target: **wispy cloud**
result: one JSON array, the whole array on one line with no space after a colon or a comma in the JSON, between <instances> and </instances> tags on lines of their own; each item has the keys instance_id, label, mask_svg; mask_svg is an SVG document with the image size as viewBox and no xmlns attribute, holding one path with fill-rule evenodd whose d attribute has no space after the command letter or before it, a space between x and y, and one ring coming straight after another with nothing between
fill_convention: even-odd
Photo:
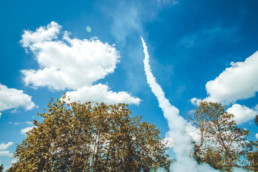
<instances>
[{"instance_id":1,"label":"wispy cloud","mask_svg":"<svg viewBox=\"0 0 258 172\"><path fill-rule=\"evenodd\" d=\"M122 4L124 3L120 4L120 8L116 8L118 9L112 13L111 12L112 16L113 22L111 26L111 31L112 35L116 38L117 42L121 44L125 44L126 38L131 35L134 34L143 32L142 31L142 20L140 12L142 12L135 6L133 6L129 4Z\"/></svg>"},{"instance_id":2,"label":"wispy cloud","mask_svg":"<svg viewBox=\"0 0 258 172\"><path fill-rule=\"evenodd\" d=\"M187 48L191 48L195 47L199 48L210 47L214 45L217 41L226 41L230 40L232 42L237 42L239 39L240 38L236 36L237 30L235 27L226 27L218 25L219 26L214 26L209 28L205 28L197 31L193 33L190 33L186 35L180 39L178 44L179 46L183 46Z\"/></svg>"},{"instance_id":3,"label":"wispy cloud","mask_svg":"<svg viewBox=\"0 0 258 172\"><path fill-rule=\"evenodd\" d=\"M160 3L163 3L169 5L174 5L179 4L179 1L175 0L156 0Z\"/></svg>"}]
</instances>

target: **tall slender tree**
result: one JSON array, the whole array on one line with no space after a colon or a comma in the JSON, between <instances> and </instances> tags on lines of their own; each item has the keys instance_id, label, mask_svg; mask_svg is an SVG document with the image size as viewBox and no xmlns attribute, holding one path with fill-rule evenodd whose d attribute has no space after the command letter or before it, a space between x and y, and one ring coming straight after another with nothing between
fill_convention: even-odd
<instances>
[{"instance_id":1,"label":"tall slender tree","mask_svg":"<svg viewBox=\"0 0 258 172\"><path fill-rule=\"evenodd\" d=\"M200 105L196 108L193 119L193 124L200 129L201 137L200 144L196 146L194 154L197 159L199 159L199 162L206 162L215 168L224 168L229 170L234 166L236 166L242 163L240 157L246 154L247 144L246 139L249 133L249 130L239 128L233 119L233 114L227 113L226 108L219 103L205 102L200 102Z\"/></svg>"}]
</instances>

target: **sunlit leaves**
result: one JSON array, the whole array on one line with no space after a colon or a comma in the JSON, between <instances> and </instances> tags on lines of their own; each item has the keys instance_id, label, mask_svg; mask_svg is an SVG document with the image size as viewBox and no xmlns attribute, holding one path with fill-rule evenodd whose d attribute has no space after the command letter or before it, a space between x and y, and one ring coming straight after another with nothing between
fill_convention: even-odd
<instances>
[{"instance_id":1,"label":"sunlit leaves","mask_svg":"<svg viewBox=\"0 0 258 172\"><path fill-rule=\"evenodd\" d=\"M226 108L219 103L205 102L200 102L200 105L196 108L193 119L193 124L200 129L201 137L201 141L200 145L196 146L195 152L195 156L199 162L204 162L208 163L215 168L230 168L243 164L241 157L247 154L250 147L247 146L247 137L249 133L249 130L239 128L233 119L233 114L226 113Z\"/></svg>"},{"instance_id":2,"label":"sunlit leaves","mask_svg":"<svg viewBox=\"0 0 258 172\"><path fill-rule=\"evenodd\" d=\"M152 168L155 169L162 166L167 167L169 162L168 158L165 154L166 149L164 144L162 144L159 135L159 130L152 124L145 122L141 122L141 117L137 115L130 118L130 112L125 104L112 105L85 103L83 104L76 102L68 104L59 100L55 102L52 101L47 105L48 109L43 113L38 114L43 118L43 122L34 121L35 127L29 131L26 139L17 148L15 156L18 160L8 171L58 171L115 171L147 171Z\"/></svg>"}]
</instances>

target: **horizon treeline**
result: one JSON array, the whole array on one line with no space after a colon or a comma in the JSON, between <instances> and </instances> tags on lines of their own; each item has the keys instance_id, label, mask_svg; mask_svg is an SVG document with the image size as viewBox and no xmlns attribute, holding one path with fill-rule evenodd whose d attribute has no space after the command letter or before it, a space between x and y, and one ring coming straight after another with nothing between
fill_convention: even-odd
<instances>
[{"instance_id":1,"label":"horizon treeline","mask_svg":"<svg viewBox=\"0 0 258 172\"><path fill-rule=\"evenodd\" d=\"M42 117L42 121L33 120L35 126L31 130L27 132L27 138L17 147L14 157L18 160L7 171L11 172L16 171L69 171L73 172L82 171L105 171L134 172L156 170L161 166L168 172L172 161L166 153L168 148L155 125L142 121L142 117L138 115L132 116L126 104L107 105L103 103L93 103L89 102L85 103L76 102L66 103L63 98L54 102L52 98L47 107L43 112L38 114ZM226 108L219 103L205 102L201 102L195 110L192 117L192 125L196 127L200 132L200 143L194 142L193 156L199 164L206 163L216 169L230 171L234 167L241 167L249 170L258 171L258 145L257 141L248 141L249 130L239 128L233 119L233 114L227 113Z\"/></svg>"},{"instance_id":2,"label":"horizon treeline","mask_svg":"<svg viewBox=\"0 0 258 172\"><path fill-rule=\"evenodd\" d=\"M109 105L102 103L93 105L91 102L83 103L75 102L69 103L59 100L55 102L52 101L47 105L48 109L43 113L38 114L43 118L43 122L34 121L35 127L27 133L27 138L17 147L15 155L18 161L7 171L70 171L74 172L83 171L123 171L127 172L138 171L147 171L161 167L168 168L171 163L166 152L167 148L162 142L159 136L159 131L154 125L147 122L142 122L140 116L129 117L131 113L125 104Z\"/></svg>"}]
</instances>

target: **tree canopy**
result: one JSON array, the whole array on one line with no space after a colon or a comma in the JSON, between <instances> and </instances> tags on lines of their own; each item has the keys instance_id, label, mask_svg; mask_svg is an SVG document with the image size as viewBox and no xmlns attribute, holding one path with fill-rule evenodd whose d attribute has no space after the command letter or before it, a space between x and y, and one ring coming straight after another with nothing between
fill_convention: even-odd
<instances>
[{"instance_id":1,"label":"tree canopy","mask_svg":"<svg viewBox=\"0 0 258 172\"><path fill-rule=\"evenodd\" d=\"M41 122L34 120L35 127L27 133L27 138L17 147L15 155L18 161L12 165L9 171L73 171L71 172L83 171L147 171L151 169L157 169L157 167L168 167L169 163L168 157L165 153L166 149L159 136L159 131L154 125L147 122L142 122L140 116L129 117L131 113L125 104L107 105L103 103L97 104L93 104L89 102L84 104L77 102L67 103L61 100L54 102L51 100L48 105L48 109L39 114L44 120Z\"/></svg>"},{"instance_id":2,"label":"tree canopy","mask_svg":"<svg viewBox=\"0 0 258 172\"><path fill-rule=\"evenodd\" d=\"M250 144L247 142L247 138L249 131L245 129L239 128L236 123L233 119L233 114L227 113L226 108L219 103L205 102L200 102L200 105L196 108L193 119L193 123L196 127L200 129L201 137L200 144L195 146L195 150L194 154L196 158L199 162L205 162L209 164L213 167L217 169L221 169L222 168L230 170L233 166L237 166L246 163L239 157L245 156L251 148Z\"/></svg>"}]
</instances>

